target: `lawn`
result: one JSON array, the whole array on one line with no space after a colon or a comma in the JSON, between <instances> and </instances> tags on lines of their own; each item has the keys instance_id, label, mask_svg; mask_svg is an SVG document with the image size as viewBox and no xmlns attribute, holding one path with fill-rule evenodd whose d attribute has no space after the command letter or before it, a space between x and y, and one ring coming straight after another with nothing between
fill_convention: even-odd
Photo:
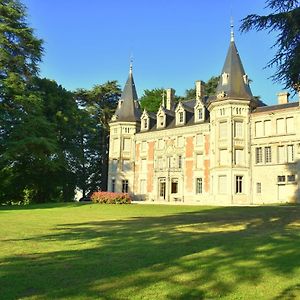
<instances>
[{"instance_id":1,"label":"lawn","mask_svg":"<svg viewBox=\"0 0 300 300\"><path fill-rule=\"evenodd\" d=\"M78 204L33 205L24 208L12 207L0 209L0 299L105 299L109 300L128 299L257 299L300 299L300 206L228 207L173 206L153 205L116 205Z\"/></svg>"}]
</instances>

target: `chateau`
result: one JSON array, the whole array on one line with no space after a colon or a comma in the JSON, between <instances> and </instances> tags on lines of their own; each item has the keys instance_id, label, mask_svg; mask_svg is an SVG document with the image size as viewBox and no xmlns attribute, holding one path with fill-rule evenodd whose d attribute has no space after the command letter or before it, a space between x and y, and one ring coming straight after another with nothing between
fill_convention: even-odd
<instances>
[{"instance_id":1,"label":"chateau","mask_svg":"<svg viewBox=\"0 0 300 300\"><path fill-rule=\"evenodd\" d=\"M127 192L138 200L227 205L236 204L255 204L293 202L299 201L300 131L300 109L299 102L289 102L287 93L278 93L278 105L267 106L252 95L248 78L245 72L231 31L230 44L215 95L207 97L204 93L204 82L196 81L196 99L174 103L174 89L168 89L159 109L155 114L140 109L131 66L128 78L115 113L110 123L110 136L108 190L115 192Z\"/></svg>"}]
</instances>

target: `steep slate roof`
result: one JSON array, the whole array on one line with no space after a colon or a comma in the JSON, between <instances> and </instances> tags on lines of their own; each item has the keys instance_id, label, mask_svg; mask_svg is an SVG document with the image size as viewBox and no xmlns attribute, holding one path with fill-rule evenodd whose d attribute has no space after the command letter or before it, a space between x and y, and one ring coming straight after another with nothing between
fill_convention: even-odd
<instances>
[{"instance_id":1,"label":"steep slate roof","mask_svg":"<svg viewBox=\"0 0 300 300\"><path fill-rule=\"evenodd\" d=\"M120 100L123 100L121 107L116 110L117 119L116 121L138 122L140 122L141 112L139 107L138 98L136 90L132 72L132 66L130 66L130 70L129 75L123 90Z\"/></svg>"},{"instance_id":2,"label":"steep slate roof","mask_svg":"<svg viewBox=\"0 0 300 300\"><path fill-rule=\"evenodd\" d=\"M233 37L232 33L230 44L225 61L221 74L228 73L228 84L222 84L222 74L219 81L216 91L217 96L220 93L225 92L225 97L235 98L242 99L252 99L252 93L248 84L245 83L243 76L246 75L243 66L237 49Z\"/></svg>"}]
</instances>

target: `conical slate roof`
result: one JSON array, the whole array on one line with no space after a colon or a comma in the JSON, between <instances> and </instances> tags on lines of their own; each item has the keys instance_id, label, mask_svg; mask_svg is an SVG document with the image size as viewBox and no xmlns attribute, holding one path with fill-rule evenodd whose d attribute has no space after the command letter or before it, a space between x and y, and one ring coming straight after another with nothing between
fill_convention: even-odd
<instances>
[{"instance_id":1,"label":"conical slate roof","mask_svg":"<svg viewBox=\"0 0 300 300\"><path fill-rule=\"evenodd\" d=\"M229 98L248 99L252 99L252 93L249 86L248 81L247 75L245 73L241 60L232 35L230 44L222 71L218 86L217 85L216 95L223 94L223 97Z\"/></svg>"},{"instance_id":2,"label":"conical slate roof","mask_svg":"<svg viewBox=\"0 0 300 300\"><path fill-rule=\"evenodd\" d=\"M130 67L130 70L128 78L124 87L120 100L122 103L120 108L118 108L115 114L117 115L117 121L124 121L133 122L140 121L141 112L139 108L138 102L138 98L136 90L132 72L132 67Z\"/></svg>"}]
</instances>

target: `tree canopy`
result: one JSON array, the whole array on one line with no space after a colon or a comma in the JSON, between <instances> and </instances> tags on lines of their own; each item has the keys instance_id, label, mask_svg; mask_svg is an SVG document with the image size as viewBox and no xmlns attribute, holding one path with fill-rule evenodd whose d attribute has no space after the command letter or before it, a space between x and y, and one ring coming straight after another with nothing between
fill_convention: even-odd
<instances>
[{"instance_id":1,"label":"tree canopy","mask_svg":"<svg viewBox=\"0 0 300 300\"><path fill-rule=\"evenodd\" d=\"M273 59L267 63L267 67L275 66L276 70L272 77L275 82L279 82L284 84L286 88L300 91L300 13L299 0L267 0L266 3L268 8L272 9L275 12L264 16L253 14L248 15L242 20L242 24L240 28L242 32L246 32L252 29L259 31L264 30L273 31L277 33L277 38L273 46L278 49Z\"/></svg>"}]
</instances>

